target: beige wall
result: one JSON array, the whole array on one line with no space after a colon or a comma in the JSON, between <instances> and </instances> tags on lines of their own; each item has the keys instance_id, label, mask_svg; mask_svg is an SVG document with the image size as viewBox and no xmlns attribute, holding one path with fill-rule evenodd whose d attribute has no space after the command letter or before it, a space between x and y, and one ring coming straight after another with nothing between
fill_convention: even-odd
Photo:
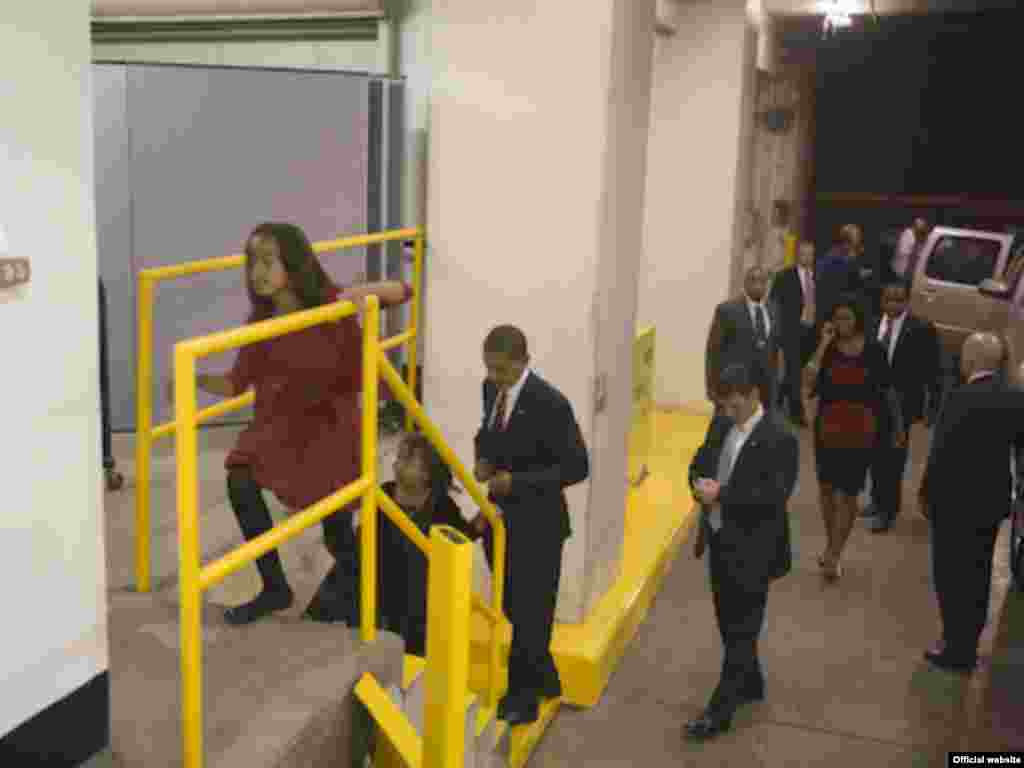
<instances>
[{"instance_id":1,"label":"beige wall","mask_svg":"<svg viewBox=\"0 0 1024 768\"><path fill-rule=\"evenodd\" d=\"M605 470L622 492L605 507L588 506L592 485L586 482L568 490L574 536L567 542L558 612L560 622L581 621L587 599L586 567L591 535L601 523L589 520L593 508L612 509L622 518L625 494L625 432L609 438L619 417L619 402L609 409L605 428L594 417L594 386L598 365L613 365L614 355L601 356L606 330L616 320L602 286L640 246L639 228L631 219L631 205L639 222L639 155L614 155L642 142L625 124L625 110L636 104L625 79L643 71L643 53L633 24L650 23L654 0L639 4L613 0L588 3L584 14L576 3L507 3L499 8L472 0L452 0L434 9L432 47L446 55L434 59L428 159L428 218L432 263L428 281L425 400L431 416L441 425L459 456L473 457L472 438L481 420L482 340L491 325L518 323L529 337L534 366L570 399L593 455L619 441L622 455ZM629 403L629 388L617 377L607 394ZM618 178L624 186L621 192L609 188Z\"/></svg>"},{"instance_id":2,"label":"beige wall","mask_svg":"<svg viewBox=\"0 0 1024 768\"><path fill-rule=\"evenodd\" d=\"M595 339L596 373L606 378L606 405L594 415L590 443L592 462L586 537L584 600L584 616L589 613L618 577L624 538L624 515L628 470L628 437L632 416L633 341L635 334L642 239L651 76L654 38L654 3L634 0L616 0L613 9L606 144L600 229Z\"/></svg>"},{"instance_id":3,"label":"beige wall","mask_svg":"<svg viewBox=\"0 0 1024 768\"><path fill-rule=\"evenodd\" d=\"M789 106L796 111L791 129L783 134L768 131L760 121L756 127L754 138L753 206L761 223L760 240L761 247L746 255L745 264L761 263L773 269L779 266L777 252L770 247L769 239L773 236L772 219L774 201L780 199L790 201L792 208L791 228L799 234L807 217L804 208L809 153L812 148L810 142L812 95L809 91L810 81L799 70L789 73L780 73L773 81L764 75L760 75L757 90L757 111L762 112L773 106Z\"/></svg>"},{"instance_id":4,"label":"beige wall","mask_svg":"<svg viewBox=\"0 0 1024 768\"><path fill-rule=\"evenodd\" d=\"M704 346L713 310L730 292L730 279L741 250L743 179L749 179L749 135L756 39L748 23L743 0L702 0L677 6L678 34L656 39L647 174L644 255L647 269L640 286L639 321L658 326L655 401L663 405L706 405L704 387Z\"/></svg>"},{"instance_id":5,"label":"beige wall","mask_svg":"<svg viewBox=\"0 0 1024 768\"><path fill-rule=\"evenodd\" d=\"M0 99L5 113L0 125L0 225L9 255L31 260L31 283L19 289L0 291L0 315L3 325L3 377L0 389L4 406L2 441L4 512L0 526L0 583L4 584L4 636L0 658L0 734L4 734L107 669L105 562L102 534L102 474L99 425L97 271L93 193L93 142L90 86L88 5L65 2L58 13L44 3L7 3L0 29Z\"/></svg>"}]
</instances>

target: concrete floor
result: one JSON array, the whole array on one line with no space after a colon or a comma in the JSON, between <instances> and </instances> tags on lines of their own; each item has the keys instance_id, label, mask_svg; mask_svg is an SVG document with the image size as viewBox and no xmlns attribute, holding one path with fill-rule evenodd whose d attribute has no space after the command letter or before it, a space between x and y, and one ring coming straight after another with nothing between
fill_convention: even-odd
<instances>
[{"instance_id":1,"label":"concrete floor","mask_svg":"<svg viewBox=\"0 0 1024 768\"><path fill-rule=\"evenodd\" d=\"M801 475L790 509L794 539L794 570L771 589L760 653L767 680L766 701L741 708L730 732L702 745L685 740L682 723L699 714L716 683L722 658L704 562L694 560L689 542L682 549L647 617L597 707L584 711L563 708L530 759L531 768L638 766L653 768L689 766L946 766L946 750L1024 750L1024 602L1018 594L1007 596L1006 524L998 541L990 624L982 639L983 664L970 678L935 670L922 660L921 652L939 637L938 612L931 586L927 523L910 503L889 534L872 534L859 524L847 548L843 578L834 586L823 583L814 560L825 544L815 494L813 456L808 431L801 432ZM927 451L927 432L914 433L905 495L912 503Z\"/></svg>"},{"instance_id":2,"label":"concrete floor","mask_svg":"<svg viewBox=\"0 0 1024 768\"><path fill-rule=\"evenodd\" d=\"M533 768L564 766L752 766L944 766L947 749L1024 749L1024 598L1007 594L1006 525L997 546L990 625L982 639L983 664L970 678L933 670L920 657L939 635L938 615L930 579L927 524L910 504L891 532L875 536L859 524L849 542L842 581L825 586L813 561L823 547L822 526L815 497L813 458L808 432L801 434L801 476L790 509L794 541L794 571L772 587L760 652L767 679L767 700L740 710L729 733L703 745L685 741L681 724L700 712L716 682L722 656L703 562L695 561L687 542L598 706L585 711L563 708L529 761ZM241 539L225 498L223 460L237 430L219 428L201 432L200 477L204 560L237 545ZM133 477L130 436L116 436L115 452L130 489L106 495L109 589L119 591L132 585ZM158 584L173 583L174 521L174 459L165 453L154 458L154 551ZM208 598L226 604L248 599L258 586L254 569L245 569L218 586ZM914 433L905 495L912 503L927 449L927 431ZM302 560L319 550L315 529L285 555L286 569L296 575ZM392 445L382 448L381 473L389 474ZM301 580L315 588L319 572Z\"/></svg>"}]
</instances>

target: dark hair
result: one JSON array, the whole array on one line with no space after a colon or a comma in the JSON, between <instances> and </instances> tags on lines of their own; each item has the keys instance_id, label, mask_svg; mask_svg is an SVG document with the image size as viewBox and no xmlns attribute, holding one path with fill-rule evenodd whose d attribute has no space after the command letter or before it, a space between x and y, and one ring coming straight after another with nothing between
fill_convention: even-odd
<instances>
[{"instance_id":1,"label":"dark hair","mask_svg":"<svg viewBox=\"0 0 1024 768\"><path fill-rule=\"evenodd\" d=\"M765 379L763 367L757 360L745 363L731 363L723 369L719 378L717 395L722 398L730 397L735 394L750 396L754 389L758 388L760 392L765 392Z\"/></svg>"},{"instance_id":2,"label":"dark hair","mask_svg":"<svg viewBox=\"0 0 1024 768\"><path fill-rule=\"evenodd\" d=\"M847 293L843 295L833 304L830 314L830 318L833 322L837 311L842 308L847 308L853 313L855 320L855 330L862 333L866 326L866 313L862 302L856 295Z\"/></svg>"},{"instance_id":3,"label":"dark hair","mask_svg":"<svg viewBox=\"0 0 1024 768\"><path fill-rule=\"evenodd\" d=\"M252 261L251 242L257 236L273 238L278 247L280 259L289 279L290 286L305 308L313 308L327 303L331 293L336 287L319 262L308 239L302 229L290 223L266 222L256 227L250 234L245 243L245 263L246 285L252 309L248 322L255 322L271 318L274 308L272 300L268 297L259 296L253 289L251 277L251 265Z\"/></svg>"},{"instance_id":4,"label":"dark hair","mask_svg":"<svg viewBox=\"0 0 1024 768\"><path fill-rule=\"evenodd\" d=\"M454 484L452 471L425 435L417 432L408 432L403 435L399 444L399 449L406 447L425 464L428 473L430 492L430 503L433 510L441 499L454 489Z\"/></svg>"},{"instance_id":5,"label":"dark hair","mask_svg":"<svg viewBox=\"0 0 1024 768\"><path fill-rule=\"evenodd\" d=\"M503 355L514 361L523 361L527 359L528 351L526 337L520 329L511 325L504 325L493 328L488 334L484 342L484 353Z\"/></svg>"}]
</instances>

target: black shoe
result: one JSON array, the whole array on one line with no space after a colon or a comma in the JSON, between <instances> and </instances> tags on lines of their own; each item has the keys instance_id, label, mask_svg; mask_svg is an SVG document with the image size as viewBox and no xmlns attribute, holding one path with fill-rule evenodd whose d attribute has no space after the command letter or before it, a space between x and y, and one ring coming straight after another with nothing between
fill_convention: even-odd
<instances>
[{"instance_id":1,"label":"black shoe","mask_svg":"<svg viewBox=\"0 0 1024 768\"><path fill-rule=\"evenodd\" d=\"M272 591L264 590L254 600L236 607L228 608L224 614L227 623L236 626L252 623L275 612L288 609L292 604L294 597L290 588L286 587Z\"/></svg>"},{"instance_id":2,"label":"black shoe","mask_svg":"<svg viewBox=\"0 0 1024 768\"><path fill-rule=\"evenodd\" d=\"M556 681L550 683L543 688L540 696L545 699L554 699L561 698L563 693L560 681Z\"/></svg>"},{"instance_id":3,"label":"black shoe","mask_svg":"<svg viewBox=\"0 0 1024 768\"><path fill-rule=\"evenodd\" d=\"M952 656L945 651L938 652L934 650L929 650L924 652L924 658L938 668L954 672L971 672L977 667L977 657L960 657Z\"/></svg>"},{"instance_id":4,"label":"black shoe","mask_svg":"<svg viewBox=\"0 0 1024 768\"><path fill-rule=\"evenodd\" d=\"M538 699L535 695L518 694L510 696L506 695L499 704L498 719L506 721L511 726L521 725L534 722L538 719L539 713Z\"/></svg>"},{"instance_id":5,"label":"black shoe","mask_svg":"<svg viewBox=\"0 0 1024 768\"><path fill-rule=\"evenodd\" d=\"M510 693L506 693L499 702L496 715L497 715L498 719L506 720L509 710L514 708L517 702L518 698L516 695Z\"/></svg>"},{"instance_id":6,"label":"black shoe","mask_svg":"<svg viewBox=\"0 0 1024 768\"><path fill-rule=\"evenodd\" d=\"M753 685L746 688L740 692L740 695L743 700L748 702L761 701L765 700L765 695L764 684L756 686Z\"/></svg>"},{"instance_id":7,"label":"black shoe","mask_svg":"<svg viewBox=\"0 0 1024 768\"><path fill-rule=\"evenodd\" d=\"M893 527L894 520L888 517L876 516L868 521L868 528L873 533L883 533L888 532Z\"/></svg>"},{"instance_id":8,"label":"black shoe","mask_svg":"<svg viewBox=\"0 0 1024 768\"><path fill-rule=\"evenodd\" d=\"M727 732L731 727L731 718L722 718L705 714L700 717L685 724L684 731L689 738L699 740L704 740L712 738L721 733Z\"/></svg>"}]
</instances>

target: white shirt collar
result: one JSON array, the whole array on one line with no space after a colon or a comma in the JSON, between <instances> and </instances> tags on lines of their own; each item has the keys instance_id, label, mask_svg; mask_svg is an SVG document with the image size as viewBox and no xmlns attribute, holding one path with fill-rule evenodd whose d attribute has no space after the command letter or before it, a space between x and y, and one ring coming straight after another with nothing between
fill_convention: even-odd
<instances>
[{"instance_id":1,"label":"white shirt collar","mask_svg":"<svg viewBox=\"0 0 1024 768\"><path fill-rule=\"evenodd\" d=\"M747 304L748 308L752 309L759 306L763 308L765 305L765 301L763 297L761 301L757 302L752 299L744 292L744 297Z\"/></svg>"},{"instance_id":2,"label":"white shirt collar","mask_svg":"<svg viewBox=\"0 0 1024 768\"><path fill-rule=\"evenodd\" d=\"M888 315L883 315L882 329L887 328L891 324L893 325L894 331L900 329L905 320L908 315L908 310L895 317L891 317Z\"/></svg>"},{"instance_id":3,"label":"white shirt collar","mask_svg":"<svg viewBox=\"0 0 1024 768\"><path fill-rule=\"evenodd\" d=\"M764 410L762 405L758 403L756 410L751 416L743 425L737 424L735 425L736 429L743 435L748 437L760 422L764 416Z\"/></svg>"},{"instance_id":4,"label":"white shirt collar","mask_svg":"<svg viewBox=\"0 0 1024 768\"><path fill-rule=\"evenodd\" d=\"M515 384L508 388L506 396L506 417L506 424L510 421L513 413L520 393L531 371L530 366L524 368L520 377ZM497 397L496 396L490 419L492 426L496 415L497 403Z\"/></svg>"}]
</instances>

